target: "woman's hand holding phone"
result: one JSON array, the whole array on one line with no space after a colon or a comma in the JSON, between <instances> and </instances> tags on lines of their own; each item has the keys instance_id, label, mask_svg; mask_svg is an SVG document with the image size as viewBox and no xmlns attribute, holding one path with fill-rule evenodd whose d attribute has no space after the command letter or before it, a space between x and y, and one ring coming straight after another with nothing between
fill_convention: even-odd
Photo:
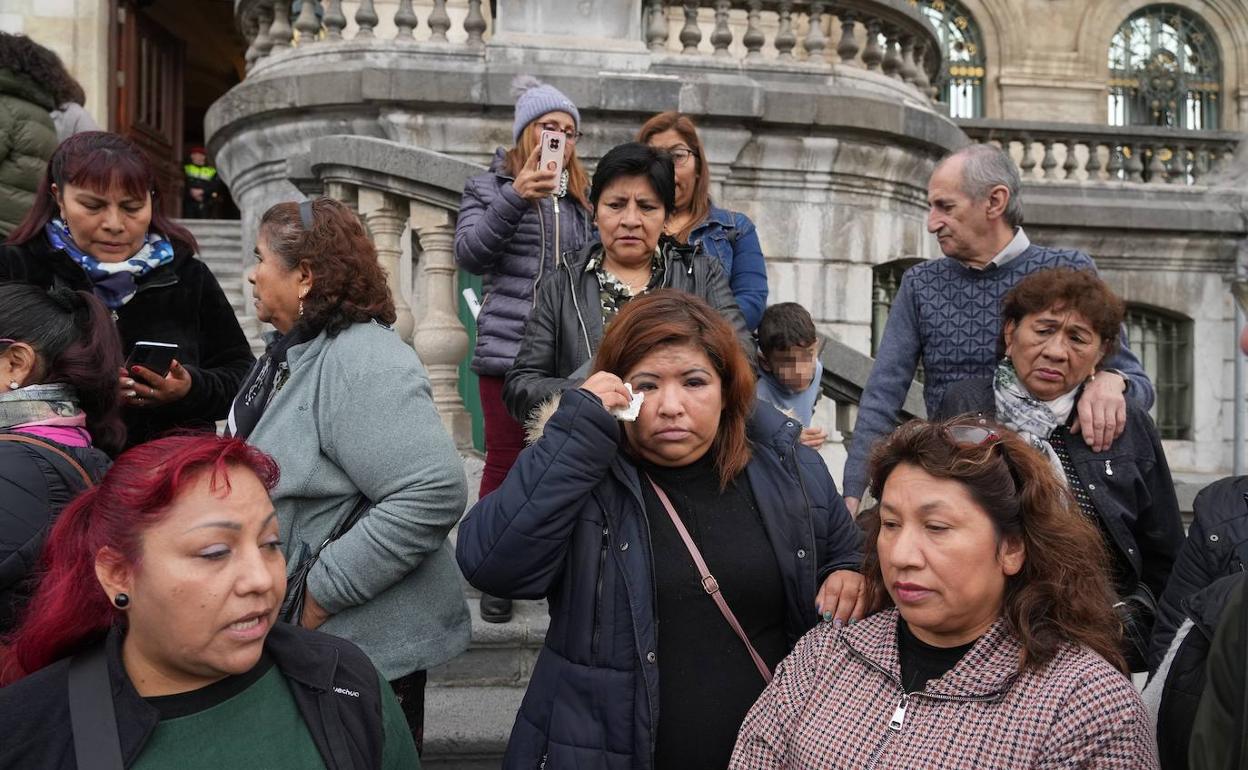
<instances>
[{"instance_id":1,"label":"woman's hand holding phone","mask_svg":"<svg viewBox=\"0 0 1248 770\"><path fill-rule=\"evenodd\" d=\"M543 170L539 167L542 147L539 141L534 147L524 166L513 181L513 187L520 196L528 200L537 200L552 195L555 191L558 180L555 172Z\"/></svg>"},{"instance_id":2,"label":"woman's hand holding phone","mask_svg":"<svg viewBox=\"0 0 1248 770\"><path fill-rule=\"evenodd\" d=\"M171 364L168 375L163 377L157 373L138 365L132 366L129 371L124 369L120 370L119 384L122 390L123 400L128 406L149 408L178 401L185 397L191 388L192 380L189 372L175 359Z\"/></svg>"}]
</instances>

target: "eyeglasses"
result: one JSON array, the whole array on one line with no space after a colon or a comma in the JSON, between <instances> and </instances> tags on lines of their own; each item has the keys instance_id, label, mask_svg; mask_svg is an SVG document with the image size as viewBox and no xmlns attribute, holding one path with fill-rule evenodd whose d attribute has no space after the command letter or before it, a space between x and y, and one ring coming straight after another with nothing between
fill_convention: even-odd
<instances>
[{"instance_id":1,"label":"eyeglasses","mask_svg":"<svg viewBox=\"0 0 1248 770\"><path fill-rule=\"evenodd\" d=\"M994 443L1002 438L996 431L985 427L973 425L951 425L944 429L946 436L954 443L961 446L982 446Z\"/></svg>"},{"instance_id":2,"label":"eyeglasses","mask_svg":"<svg viewBox=\"0 0 1248 770\"><path fill-rule=\"evenodd\" d=\"M542 123L537 126L544 131L560 132L564 134L568 142L574 143L583 137L583 133L575 129L566 129L554 123Z\"/></svg>"},{"instance_id":3,"label":"eyeglasses","mask_svg":"<svg viewBox=\"0 0 1248 770\"><path fill-rule=\"evenodd\" d=\"M695 152L689 148L679 147L668 149L667 152L672 158L675 166L682 166L689 162L690 159L695 156Z\"/></svg>"}]
</instances>

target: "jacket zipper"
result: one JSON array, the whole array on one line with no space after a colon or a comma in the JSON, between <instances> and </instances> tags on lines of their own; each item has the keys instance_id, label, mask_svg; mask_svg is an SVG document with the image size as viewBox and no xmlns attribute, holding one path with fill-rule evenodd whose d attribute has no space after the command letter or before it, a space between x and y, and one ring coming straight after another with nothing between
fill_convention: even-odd
<instances>
[{"instance_id":1,"label":"jacket zipper","mask_svg":"<svg viewBox=\"0 0 1248 770\"><path fill-rule=\"evenodd\" d=\"M609 529L604 525L602 532L600 554L595 591L595 603L593 613L593 626L591 646L591 655L596 656L599 648L601 624L600 618L603 584L603 574L605 570L609 540Z\"/></svg>"},{"instance_id":2,"label":"jacket zipper","mask_svg":"<svg viewBox=\"0 0 1248 770\"><path fill-rule=\"evenodd\" d=\"M557 195L552 195L552 203L554 211L554 248L552 256L554 264L557 267L560 263L560 201Z\"/></svg>"},{"instance_id":3,"label":"jacket zipper","mask_svg":"<svg viewBox=\"0 0 1248 770\"><path fill-rule=\"evenodd\" d=\"M587 331L587 327L582 314L577 296L579 289L577 285L576 279L570 266L566 264L562 266L567 271L569 279L570 292L574 307L586 346L587 355L589 359L593 359L594 353Z\"/></svg>"},{"instance_id":4,"label":"jacket zipper","mask_svg":"<svg viewBox=\"0 0 1248 770\"><path fill-rule=\"evenodd\" d=\"M539 254L539 264L536 277L533 283L533 289L531 293L531 306L535 304L537 287L542 277L544 270L546 247L546 235L544 223L544 217L540 200L535 204L539 220L539 229L541 237L541 246Z\"/></svg>"}]
</instances>

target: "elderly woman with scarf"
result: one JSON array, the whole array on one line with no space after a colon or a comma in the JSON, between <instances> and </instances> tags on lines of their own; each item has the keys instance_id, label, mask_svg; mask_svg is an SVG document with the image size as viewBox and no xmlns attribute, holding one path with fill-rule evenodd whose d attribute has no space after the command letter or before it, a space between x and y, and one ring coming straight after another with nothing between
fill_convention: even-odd
<instances>
[{"instance_id":1,"label":"elderly woman with scarf","mask_svg":"<svg viewBox=\"0 0 1248 770\"><path fill-rule=\"evenodd\" d=\"M1123 654L1133 671L1147 670L1145 659L1156 607L1184 538L1174 486L1157 430L1148 413L1128 401L1126 428L1105 452L1093 452L1084 441L1071 440L1069 429L1085 381L1092 377L1108 352L1116 349L1125 311L1123 302L1091 271L1056 269L1037 272L1023 279L1003 300L1003 358L994 377L962 381L948 388L936 420L971 412L1018 432L1047 457L1087 517L1096 523L1114 563L1113 576L1125 629Z\"/></svg>"},{"instance_id":2,"label":"elderly woman with scarf","mask_svg":"<svg viewBox=\"0 0 1248 770\"><path fill-rule=\"evenodd\" d=\"M139 340L178 345L175 361L166 376L138 365L117 374L130 446L175 429L214 430L216 421L224 417L254 357L226 296L207 266L195 258L196 242L187 230L167 218L155 203L155 171L140 149L123 137L105 132L82 132L63 141L51 158L30 212L0 250L0 279L93 292L111 312L127 354Z\"/></svg>"}]
</instances>

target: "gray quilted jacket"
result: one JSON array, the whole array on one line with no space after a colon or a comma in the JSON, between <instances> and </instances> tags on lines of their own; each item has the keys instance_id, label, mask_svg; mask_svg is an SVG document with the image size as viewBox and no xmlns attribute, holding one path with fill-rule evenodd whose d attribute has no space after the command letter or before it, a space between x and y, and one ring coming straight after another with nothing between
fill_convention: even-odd
<instances>
[{"instance_id":1,"label":"gray quilted jacket","mask_svg":"<svg viewBox=\"0 0 1248 770\"><path fill-rule=\"evenodd\" d=\"M574 253L591 237L591 215L569 195L559 199L558 213L550 198L535 203L518 196L512 185L514 178L505 171L505 150L499 147L488 172L469 179L465 187L456 228L455 257L460 268L483 277L484 303L477 321L477 341L471 368L479 375L504 377L517 353L526 320L532 308L537 280L561 261L564 253Z\"/></svg>"}]
</instances>

